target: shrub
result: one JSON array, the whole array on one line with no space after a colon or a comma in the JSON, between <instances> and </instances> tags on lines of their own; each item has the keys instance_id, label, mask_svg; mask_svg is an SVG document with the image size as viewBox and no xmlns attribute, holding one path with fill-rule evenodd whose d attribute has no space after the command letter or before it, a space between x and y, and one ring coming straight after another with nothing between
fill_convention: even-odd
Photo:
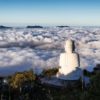
<instances>
[{"instance_id":1,"label":"shrub","mask_svg":"<svg viewBox=\"0 0 100 100\"><path fill-rule=\"evenodd\" d=\"M98 72L97 74L96 72L96 76L95 74L92 78L91 76L91 82L90 87L86 92L85 90L81 97L81 100L100 100L100 72Z\"/></svg>"},{"instance_id":2,"label":"shrub","mask_svg":"<svg viewBox=\"0 0 100 100\"><path fill-rule=\"evenodd\" d=\"M42 75L45 76L50 77L54 75L56 75L57 71L58 73L58 68L53 68L51 69L43 70Z\"/></svg>"},{"instance_id":3,"label":"shrub","mask_svg":"<svg viewBox=\"0 0 100 100\"><path fill-rule=\"evenodd\" d=\"M28 81L34 81L36 77L32 70L28 70L30 71L20 72L18 72L11 76L10 80L10 84L13 88L17 88L21 86L23 83L23 82Z\"/></svg>"}]
</instances>

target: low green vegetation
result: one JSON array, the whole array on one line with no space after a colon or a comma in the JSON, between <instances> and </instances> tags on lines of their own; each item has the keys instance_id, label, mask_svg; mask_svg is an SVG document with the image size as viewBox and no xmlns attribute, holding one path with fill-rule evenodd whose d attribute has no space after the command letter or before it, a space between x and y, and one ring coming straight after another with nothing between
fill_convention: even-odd
<instances>
[{"instance_id":1,"label":"low green vegetation","mask_svg":"<svg viewBox=\"0 0 100 100\"><path fill-rule=\"evenodd\" d=\"M42 78L40 74L40 76L35 75L33 71L34 70L28 70L30 71L18 72L13 75L6 78L3 78L7 80L7 82L0 82L0 100L100 100L100 71L97 72L97 73L90 77L91 79L91 83L88 89L86 88L82 89L82 87L81 86L72 88L65 88L53 87L48 85L42 84L41 83L40 79ZM57 70L59 69L56 68L52 69L44 70L42 74L44 78L45 77L51 77L53 75L57 75L55 74L59 71Z\"/></svg>"},{"instance_id":2,"label":"low green vegetation","mask_svg":"<svg viewBox=\"0 0 100 100\"><path fill-rule=\"evenodd\" d=\"M31 82L35 80L36 76L33 71L34 70L28 70L30 71L25 71L21 73L21 72L16 73L10 77L9 82L11 87L12 86L14 88L22 87L20 86L25 82Z\"/></svg>"},{"instance_id":3,"label":"low green vegetation","mask_svg":"<svg viewBox=\"0 0 100 100\"><path fill-rule=\"evenodd\" d=\"M50 77L57 74L57 73L59 69L57 68L53 68L51 69L47 69L43 70L42 75L42 76L46 77L44 76L49 77Z\"/></svg>"},{"instance_id":4,"label":"low green vegetation","mask_svg":"<svg viewBox=\"0 0 100 100\"><path fill-rule=\"evenodd\" d=\"M91 77L91 82L90 86L88 90L83 92L81 96L81 99L79 100L100 100L100 71L98 71L95 75Z\"/></svg>"}]
</instances>

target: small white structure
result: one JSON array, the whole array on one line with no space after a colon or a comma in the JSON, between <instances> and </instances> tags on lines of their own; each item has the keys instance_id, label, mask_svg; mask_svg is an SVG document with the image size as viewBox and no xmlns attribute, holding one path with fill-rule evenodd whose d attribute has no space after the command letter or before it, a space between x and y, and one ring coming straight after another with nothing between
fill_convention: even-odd
<instances>
[{"instance_id":1,"label":"small white structure","mask_svg":"<svg viewBox=\"0 0 100 100\"><path fill-rule=\"evenodd\" d=\"M78 80L79 79L81 75L81 71L79 67L80 66L79 62L80 64L79 59L79 58L78 54L73 52L74 50L74 42L71 40L67 40L65 44L65 53L61 53L60 56L59 64L60 68L58 74L57 72L57 76L59 79L70 80Z\"/></svg>"}]
</instances>

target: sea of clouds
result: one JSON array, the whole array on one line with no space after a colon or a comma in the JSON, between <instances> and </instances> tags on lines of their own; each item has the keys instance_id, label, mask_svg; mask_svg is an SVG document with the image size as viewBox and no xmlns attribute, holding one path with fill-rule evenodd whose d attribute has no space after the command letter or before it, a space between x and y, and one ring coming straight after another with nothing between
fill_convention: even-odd
<instances>
[{"instance_id":1,"label":"sea of clouds","mask_svg":"<svg viewBox=\"0 0 100 100\"><path fill-rule=\"evenodd\" d=\"M75 41L76 48L76 52L78 52L80 56L80 66L81 68L85 68L89 70L92 70L95 65L96 67L96 64L100 63L100 28L98 27L66 27L62 28L58 27L43 27L45 28L37 29L20 28L4 29L0 29L0 75L6 75L11 74L17 71L22 71L27 70L33 68L36 73L40 73L43 69L57 67L59 67L59 57L61 52L64 52L64 44L67 39L71 39Z\"/></svg>"}]
</instances>

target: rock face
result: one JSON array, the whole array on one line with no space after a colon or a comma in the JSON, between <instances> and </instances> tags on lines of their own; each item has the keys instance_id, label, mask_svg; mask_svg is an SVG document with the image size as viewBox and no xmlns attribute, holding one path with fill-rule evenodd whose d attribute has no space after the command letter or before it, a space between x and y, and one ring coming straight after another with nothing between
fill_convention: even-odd
<instances>
[{"instance_id":1,"label":"rock face","mask_svg":"<svg viewBox=\"0 0 100 100\"><path fill-rule=\"evenodd\" d=\"M13 27L2 26L1 24L0 29L6 29L11 28Z\"/></svg>"},{"instance_id":2,"label":"rock face","mask_svg":"<svg viewBox=\"0 0 100 100\"><path fill-rule=\"evenodd\" d=\"M80 78L81 74L81 70L79 68L80 64L79 66L80 61L79 63L79 58L78 54L73 52L74 50L74 42L71 40L67 40L65 44L65 53L61 53L60 55L59 66L62 68L59 69L59 73L57 75L58 78L66 80L76 80Z\"/></svg>"},{"instance_id":3,"label":"rock face","mask_svg":"<svg viewBox=\"0 0 100 100\"><path fill-rule=\"evenodd\" d=\"M27 28L44 28L41 26L27 26Z\"/></svg>"},{"instance_id":4,"label":"rock face","mask_svg":"<svg viewBox=\"0 0 100 100\"><path fill-rule=\"evenodd\" d=\"M70 26L56 26L60 28L65 28Z\"/></svg>"}]
</instances>

